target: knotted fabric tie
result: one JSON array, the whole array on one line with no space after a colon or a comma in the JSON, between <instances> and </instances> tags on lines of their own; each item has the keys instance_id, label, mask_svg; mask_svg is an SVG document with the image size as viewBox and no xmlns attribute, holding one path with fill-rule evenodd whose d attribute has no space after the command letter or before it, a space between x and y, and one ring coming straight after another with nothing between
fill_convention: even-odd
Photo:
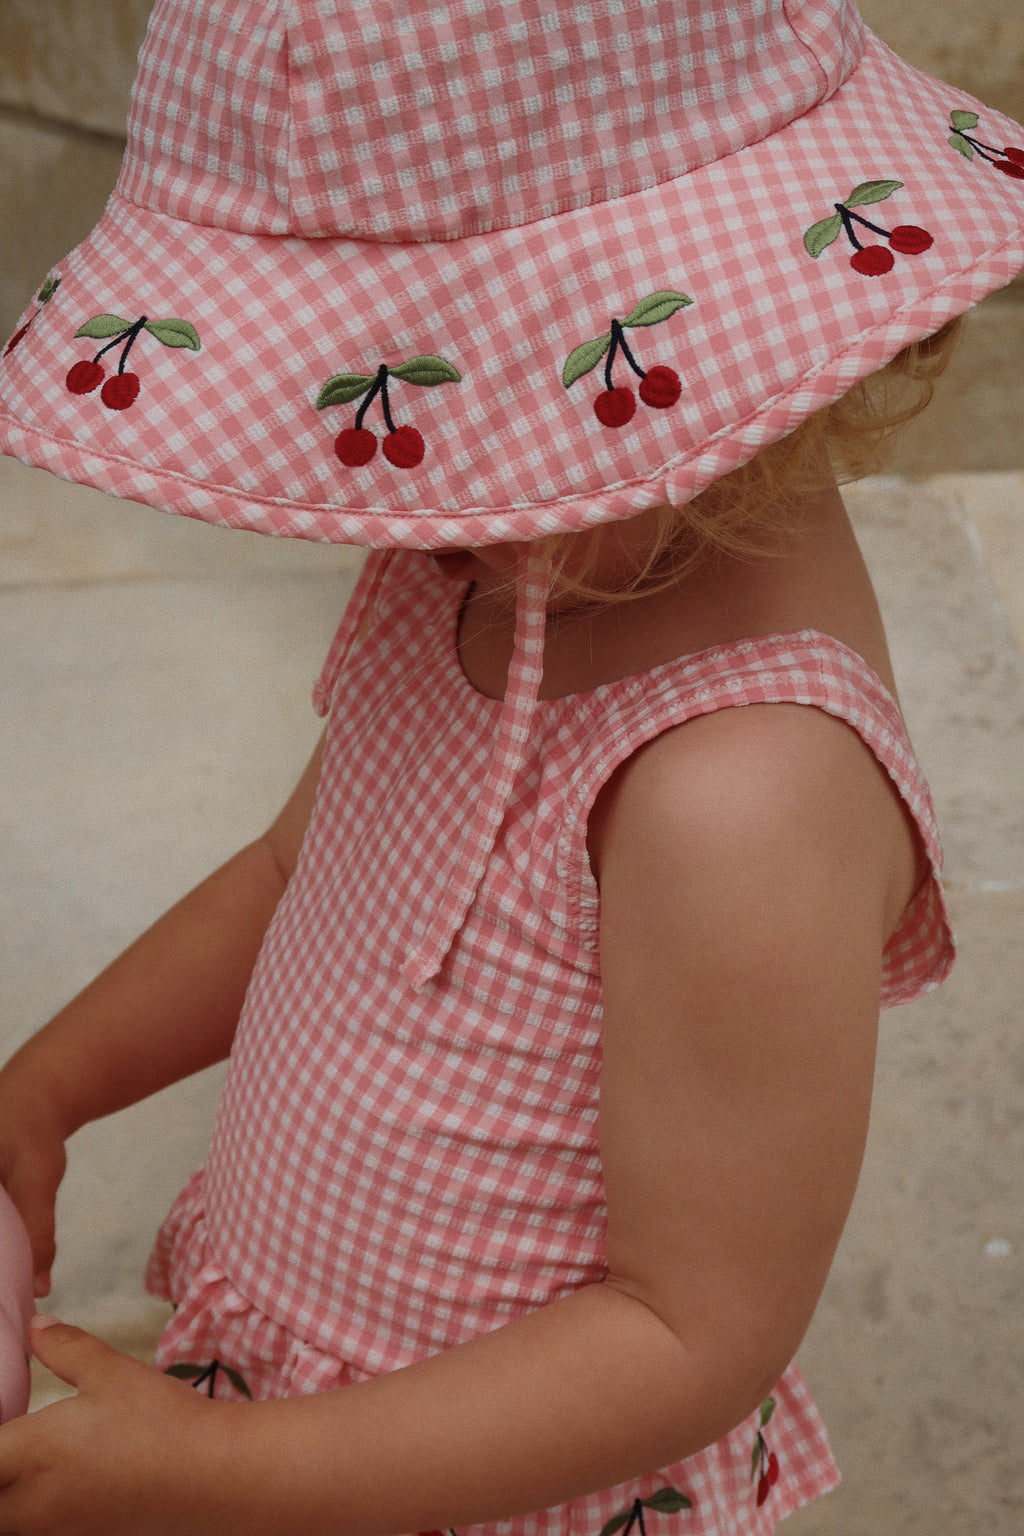
<instances>
[{"instance_id":1,"label":"knotted fabric tie","mask_svg":"<svg viewBox=\"0 0 1024 1536\"><path fill-rule=\"evenodd\" d=\"M487 779L464 833L458 858L442 901L430 917L421 946L406 958L401 975L420 992L436 974L462 926L478 888L504 816L531 736L535 706L543 672L545 628L550 574L550 556L530 544L521 552L516 575L516 617L514 650L508 674L502 711Z\"/></svg>"}]
</instances>

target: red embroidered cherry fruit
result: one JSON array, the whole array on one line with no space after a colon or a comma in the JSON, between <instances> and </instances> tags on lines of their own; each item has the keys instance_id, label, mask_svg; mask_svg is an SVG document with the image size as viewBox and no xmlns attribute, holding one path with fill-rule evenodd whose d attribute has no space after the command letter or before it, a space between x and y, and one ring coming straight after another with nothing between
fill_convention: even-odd
<instances>
[{"instance_id":1,"label":"red embroidered cherry fruit","mask_svg":"<svg viewBox=\"0 0 1024 1536\"><path fill-rule=\"evenodd\" d=\"M763 1505L769 1496L771 1485L768 1474L762 1474L758 1481L757 1488L756 1503L758 1507Z\"/></svg>"},{"instance_id":2,"label":"red embroidered cherry fruit","mask_svg":"<svg viewBox=\"0 0 1024 1536\"><path fill-rule=\"evenodd\" d=\"M1008 159L1020 165L1024 166L1024 149L1017 147L1005 147L1002 152Z\"/></svg>"},{"instance_id":3,"label":"red embroidered cherry fruit","mask_svg":"<svg viewBox=\"0 0 1024 1536\"><path fill-rule=\"evenodd\" d=\"M4 349L4 357L8 355L17 347L24 337L29 329L31 321L18 330L11 338Z\"/></svg>"},{"instance_id":4,"label":"red embroidered cherry fruit","mask_svg":"<svg viewBox=\"0 0 1024 1536\"><path fill-rule=\"evenodd\" d=\"M621 427L631 420L636 411L636 399L631 389L624 386L609 388L597 396L594 405L595 413L603 425L615 428Z\"/></svg>"},{"instance_id":5,"label":"red embroidered cherry fruit","mask_svg":"<svg viewBox=\"0 0 1024 1536\"><path fill-rule=\"evenodd\" d=\"M677 402L681 393L681 382L678 375L673 369L661 365L657 365L648 370L639 387L639 398L648 406L661 409L669 408Z\"/></svg>"},{"instance_id":6,"label":"red embroidered cherry fruit","mask_svg":"<svg viewBox=\"0 0 1024 1536\"><path fill-rule=\"evenodd\" d=\"M94 391L102 382L105 376L103 365L93 360L83 360L72 366L66 377L66 388L74 394L82 395Z\"/></svg>"},{"instance_id":7,"label":"red embroidered cherry fruit","mask_svg":"<svg viewBox=\"0 0 1024 1536\"><path fill-rule=\"evenodd\" d=\"M779 1463L776 1453L771 1453L769 1457L767 1476L770 1486L774 1486L778 1479L779 1475Z\"/></svg>"},{"instance_id":8,"label":"red embroidered cherry fruit","mask_svg":"<svg viewBox=\"0 0 1024 1536\"><path fill-rule=\"evenodd\" d=\"M883 275L894 268L895 258L890 250L880 246L868 246L854 252L851 258L851 266L862 275Z\"/></svg>"},{"instance_id":9,"label":"red embroidered cherry fruit","mask_svg":"<svg viewBox=\"0 0 1024 1536\"><path fill-rule=\"evenodd\" d=\"M413 468L424 459L425 447L424 438L417 428L408 425L400 425L385 437L383 444L383 453L390 463L401 468Z\"/></svg>"},{"instance_id":10,"label":"red embroidered cherry fruit","mask_svg":"<svg viewBox=\"0 0 1024 1536\"><path fill-rule=\"evenodd\" d=\"M335 439L335 452L340 461L348 467L360 467L370 462L377 450L377 438L369 429L352 427L342 430Z\"/></svg>"},{"instance_id":11,"label":"red embroidered cherry fruit","mask_svg":"<svg viewBox=\"0 0 1024 1536\"><path fill-rule=\"evenodd\" d=\"M890 247L901 254L914 255L921 254L934 244L934 237L925 229L912 225L894 227L890 237Z\"/></svg>"},{"instance_id":12,"label":"red embroidered cherry fruit","mask_svg":"<svg viewBox=\"0 0 1024 1536\"><path fill-rule=\"evenodd\" d=\"M128 372L113 376L105 382L101 391L101 402L109 409L117 411L126 410L134 404L140 392L140 380L138 375Z\"/></svg>"},{"instance_id":13,"label":"red embroidered cherry fruit","mask_svg":"<svg viewBox=\"0 0 1024 1536\"><path fill-rule=\"evenodd\" d=\"M1015 157L1002 160L996 162L998 169L1005 174L1015 179L1024 179L1024 154L1019 160Z\"/></svg>"}]
</instances>

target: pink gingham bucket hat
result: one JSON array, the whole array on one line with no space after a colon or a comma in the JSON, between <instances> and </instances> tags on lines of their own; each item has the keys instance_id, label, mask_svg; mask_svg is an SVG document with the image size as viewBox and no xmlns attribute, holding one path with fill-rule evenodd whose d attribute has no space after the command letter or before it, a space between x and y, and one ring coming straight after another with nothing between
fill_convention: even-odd
<instances>
[{"instance_id":1,"label":"pink gingham bucket hat","mask_svg":"<svg viewBox=\"0 0 1024 1536\"><path fill-rule=\"evenodd\" d=\"M686 501L891 358L1010 279L1024 264L1024 130L957 89L910 69L865 28L851 0L156 0L141 56L121 177L96 231L48 276L20 322L0 364L0 449L73 480L208 522L321 541L433 549L539 537Z\"/></svg>"}]
</instances>

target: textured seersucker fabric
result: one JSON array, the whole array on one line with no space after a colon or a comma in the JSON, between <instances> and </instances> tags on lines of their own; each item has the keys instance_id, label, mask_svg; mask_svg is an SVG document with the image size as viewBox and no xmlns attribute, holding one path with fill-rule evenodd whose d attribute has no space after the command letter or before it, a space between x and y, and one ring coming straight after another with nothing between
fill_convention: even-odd
<instances>
[{"instance_id":1,"label":"textured seersucker fabric","mask_svg":"<svg viewBox=\"0 0 1024 1536\"><path fill-rule=\"evenodd\" d=\"M220 1360L240 1372L257 1397L306 1394L388 1371L450 1347L604 1275L604 1200L596 1134L601 1031L597 893L586 855L586 819L598 791L618 764L663 730L710 711L772 701L804 703L848 722L888 772L918 827L931 869L886 949L881 1005L906 1001L943 979L953 950L938 874L941 857L930 799L895 704L863 661L836 641L811 631L720 646L578 696L538 703L534 730L478 895L438 977L418 993L401 976L445 887L466 809L487 779L500 704L476 694L461 672L454 641L463 592L413 553L395 555L376 600L372 630L339 677L315 814L295 873L267 936L247 999L208 1162L183 1191L159 1236L147 1283L177 1305L158 1362ZM686 1463L535 1516L481 1528L475 1536L594 1536L619 1509L669 1483L692 1498L693 1510L657 1519L666 1536L765 1536L784 1513L831 1487L837 1477L818 1414L795 1366L780 1381L769 1435L783 1474L762 1511L749 1481L756 1417Z\"/></svg>"}]
</instances>

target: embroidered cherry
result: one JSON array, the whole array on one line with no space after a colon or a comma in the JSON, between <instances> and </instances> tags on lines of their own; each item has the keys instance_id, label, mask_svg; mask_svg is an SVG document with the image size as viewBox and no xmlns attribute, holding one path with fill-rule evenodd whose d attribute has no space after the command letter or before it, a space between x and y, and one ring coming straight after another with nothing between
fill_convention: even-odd
<instances>
[{"instance_id":1,"label":"embroidered cherry","mask_svg":"<svg viewBox=\"0 0 1024 1536\"><path fill-rule=\"evenodd\" d=\"M140 392L141 382L137 374L126 372L117 374L106 381L101 389L101 400L108 409L120 411L127 409L134 404Z\"/></svg>"},{"instance_id":2,"label":"embroidered cherry","mask_svg":"<svg viewBox=\"0 0 1024 1536\"><path fill-rule=\"evenodd\" d=\"M105 377L105 368L97 361L83 360L73 365L66 376L66 387L73 394L82 395L92 392L101 384Z\"/></svg>"},{"instance_id":3,"label":"embroidered cherry","mask_svg":"<svg viewBox=\"0 0 1024 1536\"><path fill-rule=\"evenodd\" d=\"M4 350L4 357L8 356L20 343L29 330L31 321L20 328L11 338L8 342Z\"/></svg>"},{"instance_id":4,"label":"embroidered cherry","mask_svg":"<svg viewBox=\"0 0 1024 1536\"><path fill-rule=\"evenodd\" d=\"M879 246L859 247L850 259L851 266L863 275L882 275L892 270L895 264L895 259L891 251Z\"/></svg>"},{"instance_id":5,"label":"embroidered cherry","mask_svg":"<svg viewBox=\"0 0 1024 1536\"><path fill-rule=\"evenodd\" d=\"M895 264L894 252L902 255L917 256L930 249L935 240L930 232L916 225L898 225L890 231L851 211L857 206L884 201L902 187L903 183L892 180L881 180L863 183L853 189L845 201L834 203L835 213L804 231L804 244L809 254L816 259L845 231L854 250L849 262L855 271L867 276L879 276L890 272ZM863 245L856 226L883 237L888 243L888 248L878 245Z\"/></svg>"},{"instance_id":6,"label":"embroidered cherry","mask_svg":"<svg viewBox=\"0 0 1024 1536\"><path fill-rule=\"evenodd\" d=\"M673 369L661 365L657 365L648 370L639 387L640 398L647 405L654 408L664 409L672 406L680 399L682 385L679 376Z\"/></svg>"},{"instance_id":7,"label":"embroidered cherry","mask_svg":"<svg viewBox=\"0 0 1024 1536\"><path fill-rule=\"evenodd\" d=\"M23 341L39 311L35 310L29 319L10 339L4 349L3 356L7 357ZM61 277L50 277L36 297L36 303L40 306L45 305L53 295L61 282Z\"/></svg>"},{"instance_id":8,"label":"embroidered cherry","mask_svg":"<svg viewBox=\"0 0 1024 1536\"><path fill-rule=\"evenodd\" d=\"M779 1463L776 1454L769 1451L763 1431L770 1420L776 1405L774 1399L769 1398L761 1406L759 1417L759 1426L754 1442L751 1466L751 1480L756 1479L756 1503L759 1508L766 1502L772 1488L779 1479Z\"/></svg>"},{"instance_id":9,"label":"embroidered cherry","mask_svg":"<svg viewBox=\"0 0 1024 1536\"><path fill-rule=\"evenodd\" d=\"M1024 149L1016 146L1005 147L1001 150L972 137L966 130L977 128L979 121L979 114L955 109L951 114L951 125L954 130L947 141L967 159L973 160L975 151L984 160L996 166L999 171L1014 179L1024 180Z\"/></svg>"},{"instance_id":10,"label":"embroidered cherry","mask_svg":"<svg viewBox=\"0 0 1024 1536\"><path fill-rule=\"evenodd\" d=\"M847 234L855 248L850 264L864 275L883 275L894 268L895 261L892 250L908 255L920 255L934 244L934 237L927 231L915 225L901 225L890 231L850 211L848 205L837 203L835 205ZM853 227L855 223L888 239L891 249L887 250L879 246L862 246Z\"/></svg>"},{"instance_id":11,"label":"embroidered cherry","mask_svg":"<svg viewBox=\"0 0 1024 1536\"><path fill-rule=\"evenodd\" d=\"M931 247L935 238L928 232L916 225L901 225L894 228L889 237L890 248L902 254L915 255L920 254Z\"/></svg>"},{"instance_id":12,"label":"embroidered cherry","mask_svg":"<svg viewBox=\"0 0 1024 1536\"><path fill-rule=\"evenodd\" d=\"M571 353L563 366L562 381L566 390L605 359L604 374L605 390L594 399L594 413L603 425L619 429L632 419L636 410L636 397L631 387L614 384L612 373L614 363L620 352L633 373L639 378L639 398L645 405L659 409L669 408L678 401L682 388L679 376L674 369L658 364L645 371L626 342L625 328L654 325L668 319L679 309L694 302L687 295L673 291L663 290L643 298L623 320L612 319L609 333L577 346Z\"/></svg>"},{"instance_id":13,"label":"embroidered cherry","mask_svg":"<svg viewBox=\"0 0 1024 1536\"><path fill-rule=\"evenodd\" d=\"M443 358L436 356L421 356L392 368L385 364L380 365L375 374L348 373L333 375L321 389L315 402L318 410L352 402L365 395L357 413L354 426L342 430L335 439L334 450L339 461L348 467L357 468L369 464L376 452L378 438L364 423L371 404L379 398L386 429L382 449L384 457L397 468L409 469L422 462L426 449L423 435L417 428L407 424L396 425L392 416L388 382L394 380L427 387L449 382L461 382L461 374Z\"/></svg>"},{"instance_id":14,"label":"embroidered cherry","mask_svg":"<svg viewBox=\"0 0 1024 1536\"><path fill-rule=\"evenodd\" d=\"M610 386L596 397L594 404L594 412L603 425L613 428L618 428L628 423L636 412L636 397L630 388L623 386Z\"/></svg>"},{"instance_id":15,"label":"embroidered cherry","mask_svg":"<svg viewBox=\"0 0 1024 1536\"><path fill-rule=\"evenodd\" d=\"M103 339L113 337L91 360L82 360L72 366L64 381L69 392L80 395L91 393L102 384L100 399L107 409L120 412L129 409L138 398L141 388L139 375L127 370L128 356L144 330L166 346L200 351L199 334L189 322L177 319L151 320L144 315L132 323L116 315L105 313L91 318L75 334L77 338ZM106 374L100 358L119 346L121 350L117 373L103 383Z\"/></svg>"},{"instance_id":16,"label":"embroidered cherry","mask_svg":"<svg viewBox=\"0 0 1024 1536\"><path fill-rule=\"evenodd\" d=\"M348 428L339 433L335 441L335 452L339 460L348 467L360 467L370 462L376 452L377 439L372 432L364 428Z\"/></svg>"},{"instance_id":17,"label":"embroidered cherry","mask_svg":"<svg viewBox=\"0 0 1024 1536\"><path fill-rule=\"evenodd\" d=\"M412 425L402 425L390 431L383 443L383 454L394 466L402 468L412 468L422 462L425 454L425 443L422 434Z\"/></svg>"}]
</instances>

